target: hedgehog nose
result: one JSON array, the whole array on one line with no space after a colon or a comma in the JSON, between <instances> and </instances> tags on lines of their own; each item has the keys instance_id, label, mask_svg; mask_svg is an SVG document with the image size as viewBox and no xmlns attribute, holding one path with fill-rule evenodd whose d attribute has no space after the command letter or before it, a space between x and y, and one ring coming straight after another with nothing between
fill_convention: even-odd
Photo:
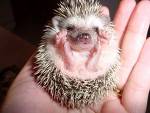
<instances>
[{"instance_id":1,"label":"hedgehog nose","mask_svg":"<svg viewBox=\"0 0 150 113\"><path fill-rule=\"evenodd\" d=\"M79 41L85 43L85 44L90 42L91 40L91 35L88 33L82 33L78 35L77 38Z\"/></svg>"}]
</instances>

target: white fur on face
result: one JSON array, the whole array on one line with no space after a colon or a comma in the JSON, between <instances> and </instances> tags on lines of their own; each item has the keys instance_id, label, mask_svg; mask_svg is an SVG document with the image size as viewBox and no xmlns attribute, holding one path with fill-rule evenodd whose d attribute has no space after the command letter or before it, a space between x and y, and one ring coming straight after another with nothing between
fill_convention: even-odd
<instances>
[{"instance_id":1,"label":"white fur on face","mask_svg":"<svg viewBox=\"0 0 150 113\"><path fill-rule=\"evenodd\" d=\"M76 27L80 28L81 27L88 28L92 28L97 27L101 29L103 28L103 23L102 19L99 18L93 15L89 15L91 16L87 16L83 17L85 18L76 16L68 18L64 23L64 26L70 25L74 25Z\"/></svg>"}]
</instances>

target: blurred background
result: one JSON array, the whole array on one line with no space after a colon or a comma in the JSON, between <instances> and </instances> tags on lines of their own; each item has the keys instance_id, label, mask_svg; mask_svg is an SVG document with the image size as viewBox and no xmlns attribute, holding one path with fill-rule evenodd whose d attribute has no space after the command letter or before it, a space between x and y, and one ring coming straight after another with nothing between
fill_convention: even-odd
<instances>
[{"instance_id":1,"label":"blurred background","mask_svg":"<svg viewBox=\"0 0 150 113\"><path fill-rule=\"evenodd\" d=\"M3 101L9 86L16 76L24 64L30 56L31 56L39 42L41 37L43 33L44 25L46 25L49 19L50 21L53 16L54 16L53 9L57 9L57 3L61 0L0 0L0 52L1 50L0 57L0 104L2 104L2 100ZM106 6L110 9L111 18L113 18L116 10L118 6L120 0L101 0L101 3ZM147 112L148 113L150 113L149 108L149 106Z\"/></svg>"},{"instance_id":2,"label":"blurred background","mask_svg":"<svg viewBox=\"0 0 150 113\"><path fill-rule=\"evenodd\" d=\"M61 0L54 0L56 1L48 0L1 0L0 3L0 25L12 31L23 38L24 39L28 41L29 43L34 44L36 45L42 35L44 26L47 22L49 20L54 16L53 9L56 9L57 7L57 3ZM111 12L111 16L112 18L119 2L119 0L101 0L102 4L103 4L109 7Z\"/></svg>"}]
</instances>

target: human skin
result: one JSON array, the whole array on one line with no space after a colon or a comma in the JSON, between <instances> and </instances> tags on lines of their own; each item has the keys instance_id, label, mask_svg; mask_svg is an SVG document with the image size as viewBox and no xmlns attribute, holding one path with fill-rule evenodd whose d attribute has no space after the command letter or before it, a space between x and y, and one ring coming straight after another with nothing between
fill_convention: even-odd
<instances>
[{"instance_id":1,"label":"human skin","mask_svg":"<svg viewBox=\"0 0 150 113\"><path fill-rule=\"evenodd\" d=\"M121 91L121 97L112 96L107 98L107 100L102 106L101 111L95 111L101 113L145 113L146 107L147 105L148 95L150 87L150 60L149 62L150 54L149 50L150 48L150 39L146 39L148 28L150 24L150 1L146 0L141 0L138 4L133 0L122 0L115 16L114 21L117 33L120 40L121 56L121 61L122 65L120 71L118 75L120 80L118 85ZM38 86L34 80L34 78L32 75L32 57L25 65L15 80L10 89L8 93L2 109L2 113L68 113L68 112L68 110L64 108L60 107L54 102L52 101L47 93L43 91L43 89ZM88 109L83 112L89 113L95 113L94 109ZM79 113L75 110L69 111L69 112L70 113ZM106 9L105 11L107 14L108 12Z\"/></svg>"}]
</instances>

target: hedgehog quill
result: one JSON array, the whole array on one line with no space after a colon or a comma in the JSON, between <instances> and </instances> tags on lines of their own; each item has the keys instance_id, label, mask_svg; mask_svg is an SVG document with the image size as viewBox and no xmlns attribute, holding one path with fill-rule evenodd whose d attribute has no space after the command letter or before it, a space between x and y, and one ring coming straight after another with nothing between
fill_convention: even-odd
<instances>
[{"instance_id":1,"label":"hedgehog quill","mask_svg":"<svg viewBox=\"0 0 150 113\"><path fill-rule=\"evenodd\" d=\"M119 69L120 65L120 59L119 50L113 23L110 21L110 17L102 14L102 7L98 0L63 0L59 5L58 9L55 10L56 16L52 18L52 25L47 25L46 29L41 42L38 48L35 56L34 67L35 72L34 75L36 81L39 85L45 89L52 99L60 105L69 109L81 109L88 106L92 105L98 101L103 99L113 92L117 92L117 87L118 79L116 74Z\"/></svg>"}]
</instances>

